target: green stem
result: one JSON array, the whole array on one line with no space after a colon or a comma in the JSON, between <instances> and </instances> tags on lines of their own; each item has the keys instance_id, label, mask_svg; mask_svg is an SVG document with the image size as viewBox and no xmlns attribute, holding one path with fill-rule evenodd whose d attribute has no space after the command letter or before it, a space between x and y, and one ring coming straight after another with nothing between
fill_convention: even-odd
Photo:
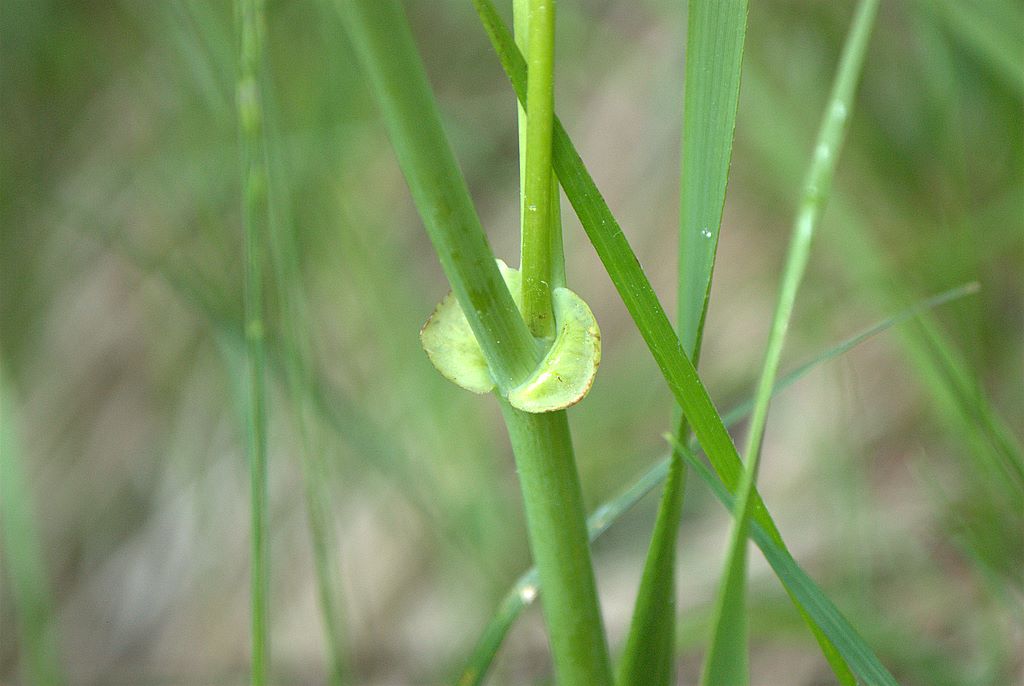
<instances>
[{"instance_id":1,"label":"green stem","mask_svg":"<svg viewBox=\"0 0 1024 686\"><path fill-rule=\"evenodd\" d=\"M553 339L555 330L551 301L552 255L552 234L551 211L552 185L551 160L554 104L553 99L553 74L555 11L555 0L530 0L527 49L529 74L533 75L528 82L527 117L522 228L523 317L535 338Z\"/></svg>"},{"instance_id":2,"label":"green stem","mask_svg":"<svg viewBox=\"0 0 1024 686\"><path fill-rule=\"evenodd\" d=\"M565 411L532 415L515 409L501 399L502 411L516 458L516 463L523 494L532 553L544 591L542 606L554 655L555 670L558 683L599 686L611 683L610 666L591 561L583 501Z\"/></svg>"},{"instance_id":3,"label":"green stem","mask_svg":"<svg viewBox=\"0 0 1024 686\"><path fill-rule=\"evenodd\" d=\"M551 179L549 231L551 241L550 274L550 288L565 287L566 283L563 239L560 206L560 190L557 178L553 173ZM529 0L513 0L513 25L515 42L522 53L527 55L528 47L528 36ZM520 169L520 187L521 191L520 204L521 216L525 216L526 140L527 112L517 100L517 114L519 141ZM526 245L521 243L521 262Z\"/></svg>"},{"instance_id":4,"label":"green stem","mask_svg":"<svg viewBox=\"0 0 1024 686\"><path fill-rule=\"evenodd\" d=\"M493 256L448 143L405 16L395 0L349 0L339 3L345 25L381 110L397 157L439 259L503 394L527 377L539 360L540 353L499 274ZM590 556L582 502L565 412L528 415L501 402L521 480L531 548L547 593L543 602L556 672L561 684L601 686L610 683L609 663Z\"/></svg>"},{"instance_id":5,"label":"green stem","mask_svg":"<svg viewBox=\"0 0 1024 686\"><path fill-rule=\"evenodd\" d=\"M236 93L242 157L243 208L245 268L244 307L247 366L247 455L250 471L251 501L251 560L252 684L259 686L266 684L269 668L268 588L269 580L267 458L265 368L265 327L263 318L262 245L266 232L268 179L266 153L263 142L263 113L260 77L263 58L264 21L262 0L236 0L236 14L240 28L239 73Z\"/></svg>"}]
</instances>

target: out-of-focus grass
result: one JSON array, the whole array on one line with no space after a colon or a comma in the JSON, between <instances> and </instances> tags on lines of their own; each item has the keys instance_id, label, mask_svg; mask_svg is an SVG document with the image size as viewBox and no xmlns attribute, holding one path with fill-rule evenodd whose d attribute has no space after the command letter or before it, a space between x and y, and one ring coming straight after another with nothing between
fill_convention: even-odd
<instances>
[{"instance_id":1,"label":"out-of-focus grass","mask_svg":"<svg viewBox=\"0 0 1024 686\"><path fill-rule=\"evenodd\" d=\"M44 563L36 522L38 508L25 475L18 435L18 412L13 395L3 384L4 380L0 373L0 537L1 549L12 603L18 618L17 640L23 657L20 674L26 681L43 686L57 686L64 682L54 622L53 605L49 575Z\"/></svg>"},{"instance_id":2,"label":"out-of-focus grass","mask_svg":"<svg viewBox=\"0 0 1024 686\"><path fill-rule=\"evenodd\" d=\"M227 2L69 3L22 0L5 4L0 25L0 340L6 377L20 400L21 460L49 575L63 670L74 684L241 683L247 670L246 473L235 399L241 339L241 225L232 88L234 34ZM904 684L1002 684L1022 677L1022 486L1007 476L1024 424L1024 139L1017 3L884 3L840 170L794 319L787 360L802 359L853 328L901 309L903 302L975 279L981 295L937 312L925 328L869 344L785 393L773 410L759 485L797 555ZM267 36L289 222L295 227L300 292L306 293L314 428L322 437L351 678L355 683L430 682L449 674L475 641L505 587L529 564L516 484L497 412L445 384L420 351L416 331L445 288L332 7L315 3L269 3ZM850 10L842 4L768 2L751 4L734 163L701 362L718 406L749 396L765 334L780 251ZM560 4L557 109L667 305L674 290L679 91L684 19L677 3L615 4ZM497 254L514 257L517 248L516 132L510 92L469 4L409 2L408 11L461 163ZM574 219L565 212L568 269L601 322L606 353L594 392L571 415L585 493L593 505L642 473L662 453L669 395ZM273 665L280 683L321 683L327 674L301 482L300 436L281 366L286 325L270 321L271 459ZM728 517L700 486L693 486L684 513L679 579L683 684L695 682L702 645L693 632L709 615ZM752 672L759 683L811 683L827 669L759 558L751 559ZM596 546L596 563L613 649L624 639L655 505L647 502ZM544 640L535 615L514 630L496 668L496 683L517 683L546 673ZM0 681L14 680L28 655L14 639L0 641ZM13 637L19 619L5 562L0 635Z\"/></svg>"}]
</instances>

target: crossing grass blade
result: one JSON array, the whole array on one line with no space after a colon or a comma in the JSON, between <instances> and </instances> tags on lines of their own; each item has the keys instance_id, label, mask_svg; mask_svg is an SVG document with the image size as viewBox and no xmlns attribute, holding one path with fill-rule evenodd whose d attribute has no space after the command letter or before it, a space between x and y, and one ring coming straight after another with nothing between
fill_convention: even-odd
<instances>
[{"instance_id":1,"label":"crossing grass blade","mask_svg":"<svg viewBox=\"0 0 1024 686\"><path fill-rule=\"evenodd\" d=\"M793 230L759 380L745 450L745 470L736 493L736 508L716 609L712 638L700 683L706 686L749 683L746 594L748 520L759 464L770 401L786 335L798 292L809 259L812 238L827 199L852 109L853 99L862 69L878 6L878 0L863 0L858 7L846 41L831 94L826 107ZM831 653L828 644L822 644L834 672L841 682L853 686L856 681L848 666Z\"/></svg>"},{"instance_id":2,"label":"crossing grass blade","mask_svg":"<svg viewBox=\"0 0 1024 686\"><path fill-rule=\"evenodd\" d=\"M683 348L697 366L709 297L729 171L737 109L747 12L747 1L721 2L694 0L688 3L681 174L678 285L678 329ZM630 627L618 672L618 684L669 684L673 677L676 616L675 597L675 553L687 473L681 456L673 455L655 524ZM684 420L678 423L677 439L684 442L689 430Z\"/></svg>"},{"instance_id":3,"label":"crossing grass blade","mask_svg":"<svg viewBox=\"0 0 1024 686\"><path fill-rule=\"evenodd\" d=\"M521 576L503 598L466 663L457 682L460 686L472 686L482 684L502 642L517 618L534 601L541 589L535 568L531 568ZM837 358L870 339L888 330L939 306L978 292L978 284L970 283L930 297L846 339L816 356L779 379L773 389L773 395L783 391L820 366ZM625 513L666 480L674 455L669 455L659 461L630 486L619 494L601 505L588 517L588 532L591 542L600 537ZM747 418L753 409L753 398L723 414L723 421L730 427ZM696 442L692 440L686 445L691 452L697 450Z\"/></svg>"},{"instance_id":4,"label":"crossing grass blade","mask_svg":"<svg viewBox=\"0 0 1024 686\"><path fill-rule=\"evenodd\" d=\"M16 434L17 419L13 393L0 369L0 550L14 610L22 672L25 682L42 686L58 686L66 681L61 665L54 623L53 603L42 549L36 524L37 511Z\"/></svg>"}]
</instances>

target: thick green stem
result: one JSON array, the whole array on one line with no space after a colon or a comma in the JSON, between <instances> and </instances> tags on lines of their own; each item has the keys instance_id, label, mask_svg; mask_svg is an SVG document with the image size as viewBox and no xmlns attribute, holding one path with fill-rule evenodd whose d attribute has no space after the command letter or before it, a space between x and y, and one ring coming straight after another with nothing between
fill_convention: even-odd
<instances>
[{"instance_id":1,"label":"thick green stem","mask_svg":"<svg viewBox=\"0 0 1024 686\"><path fill-rule=\"evenodd\" d=\"M513 408L501 399L501 407L515 455L530 535L531 549L544 591L542 606L554 655L557 683L596 686L610 683L610 666L590 556L585 513L565 411L539 414L526 413Z\"/></svg>"},{"instance_id":2,"label":"thick green stem","mask_svg":"<svg viewBox=\"0 0 1024 686\"><path fill-rule=\"evenodd\" d=\"M443 268L479 342L502 395L530 375L541 354L501 278L464 181L450 149L405 16L395 0L347 0L339 4L346 27L379 106L407 182ZM531 546L546 592L543 604L559 683L585 686L610 684L609 662L590 557L582 503L568 426L564 413L526 414L501 403L520 474Z\"/></svg>"},{"instance_id":3,"label":"thick green stem","mask_svg":"<svg viewBox=\"0 0 1024 686\"><path fill-rule=\"evenodd\" d=\"M522 238L523 316L534 337L549 339L554 337L555 329L551 304L552 244L551 202L552 192L551 151L553 124L553 74L555 7L554 0L530 0L527 49L530 78L528 84L527 119L523 203Z\"/></svg>"},{"instance_id":4,"label":"thick green stem","mask_svg":"<svg viewBox=\"0 0 1024 686\"><path fill-rule=\"evenodd\" d=\"M264 21L262 0L236 0L236 14L240 28L239 73L236 93L242 157L245 280L244 297L248 403L247 418L247 454L250 470L251 494L251 544L252 684L260 686L266 683L269 669L268 588L269 584L269 552L266 532L268 507L265 368L265 334L262 273L263 245L266 236L268 175L265 147L263 143L263 110L260 78L263 55Z\"/></svg>"}]
</instances>

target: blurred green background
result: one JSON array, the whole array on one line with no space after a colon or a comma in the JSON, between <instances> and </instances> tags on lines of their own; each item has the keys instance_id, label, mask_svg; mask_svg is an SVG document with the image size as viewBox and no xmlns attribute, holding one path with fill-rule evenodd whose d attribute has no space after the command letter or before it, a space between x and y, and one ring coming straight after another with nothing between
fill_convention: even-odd
<instances>
[{"instance_id":1,"label":"blurred green background","mask_svg":"<svg viewBox=\"0 0 1024 686\"><path fill-rule=\"evenodd\" d=\"M21 627L49 627L67 684L242 684L248 669L248 479L244 455L241 314L242 255L240 171L233 100L235 33L230 2L6 0L0 9L0 317L3 375L4 560L0 606L0 684L29 684ZM1024 409L1024 7L1014 0L910 0L883 3L831 200L817 241L785 355L789 367L922 297L974 280L982 291L857 348L782 394L772 408L761 488L794 552L904 685L1006 685L1024 682L1024 504L1020 446ZM301 293L305 317L271 315L272 337L304 352L315 379L298 407L282 382L283 343L272 349L270 426L273 666L279 684L324 684L327 670L305 509L297 418L306 417L313 452L324 459L348 680L358 684L438 683L452 678L507 586L530 563L516 477L496 405L444 382L418 347L418 327L447 290L331 2L268 2L270 79L270 141L275 223L296 236L298 270L287 287ZM703 376L722 410L748 397L756 378L795 204L852 6L806 0L752 1L734 160L702 362ZM685 7L667 0L627 3L592 0L559 3L556 108L669 310L673 312ZM515 109L511 91L468 2L405 3L450 135L496 253L514 264L518 253ZM592 396L570 413L587 502L592 508L634 480L664 452L671 397L568 205L564 206L569 281L593 306L606 348ZM680 684L696 683L729 517L700 484L692 483L680 538ZM758 554L751 569L754 684L831 684L817 647ZM649 497L595 545L597 571L613 654L625 634L657 501ZM497 662L493 683L545 683L550 673L540 614L534 607L514 629ZM27 605L17 576L35 579Z\"/></svg>"}]
</instances>

